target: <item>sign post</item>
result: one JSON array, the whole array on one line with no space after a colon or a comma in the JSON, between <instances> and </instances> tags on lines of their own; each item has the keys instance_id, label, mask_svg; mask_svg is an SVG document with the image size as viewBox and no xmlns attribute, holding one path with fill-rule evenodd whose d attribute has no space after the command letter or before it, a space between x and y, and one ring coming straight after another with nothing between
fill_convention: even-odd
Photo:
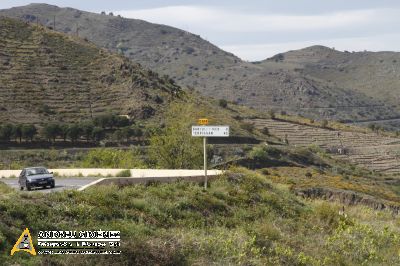
<instances>
[{"instance_id":1,"label":"sign post","mask_svg":"<svg viewBox=\"0 0 400 266\"><path fill-rule=\"evenodd\" d=\"M203 144L204 160L204 178L205 176L204 184L204 188L207 189L207 178L208 180L207 175L207 151L206 149L207 139L205 136L203 139Z\"/></svg>"},{"instance_id":2,"label":"sign post","mask_svg":"<svg viewBox=\"0 0 400 266\"><path fill-rule=\"evenodd\" d=\"M208 124L208 119L199 119L198 122L202 126L192 126L192 136L195 137L203 137L203 141L204 163L204 175L205 177L204 188L207 189L207 152L206 147L207 141L207 137L229 137L229 126L207 126Z\"/></svg>"}]
</instances>

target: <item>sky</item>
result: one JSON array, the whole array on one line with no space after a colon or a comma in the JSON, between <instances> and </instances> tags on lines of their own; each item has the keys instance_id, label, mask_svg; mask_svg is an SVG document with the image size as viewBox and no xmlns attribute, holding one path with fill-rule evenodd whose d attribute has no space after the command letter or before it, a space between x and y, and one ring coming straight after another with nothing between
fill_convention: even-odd
<instances>
[{"instance_id":1,"label":"sky","mask_svg":"<svg viewBox=\"0 0 400 266\"><path fill-rule=\"evenodd\" d=\"M56 0L48 0L46 3L64 7L71 7L87 11L98 12L104 11L122 15L123 17L141 19L151 22L173 26L196 34L225 50L234 54L245 60L254 61L262 60L279 53L314 45L323 45L344 51L400 51L400 36L398 28L400 24L400 1L394 0L277 0L218 0L188 1L178 0L107 0L74 0L70 1ZM0 0L0 9L24 5L31 3L42 3L46 1L22 0Z\"/></svg>"}]
</instances>

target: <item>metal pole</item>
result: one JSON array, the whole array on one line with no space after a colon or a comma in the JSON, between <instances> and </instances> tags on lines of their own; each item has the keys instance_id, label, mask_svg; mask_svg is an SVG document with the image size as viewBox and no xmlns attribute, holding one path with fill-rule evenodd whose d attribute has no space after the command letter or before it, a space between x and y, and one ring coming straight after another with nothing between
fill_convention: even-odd
<instances>
[{"instance_id":1,"label":"metal pole","mask_svg":"<svg viewBox=\"0 0 400 266\"><path fill-rule=\"evenodd\" d=\"M207 189L207 156L206 145L207 141L206 137L203 138L204 152L204 173L205 177L204 188Z\"/></svg>"}]
</instances>

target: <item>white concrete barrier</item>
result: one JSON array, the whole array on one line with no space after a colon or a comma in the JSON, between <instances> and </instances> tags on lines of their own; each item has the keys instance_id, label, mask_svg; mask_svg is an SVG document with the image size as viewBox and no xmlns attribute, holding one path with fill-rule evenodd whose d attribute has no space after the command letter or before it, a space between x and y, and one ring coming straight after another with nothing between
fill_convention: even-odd
<instances>
[{"instance_id":1,"label":"white concrete barrier","mask_svg":"<svg viewBox=\"0 0 400 266\"><path fill-rule=\"evenodd\" d=\"M181 177L196 176L200 176L204 175L204 171L202 170L171 169L130 169L131 177L141 178L146 177ZM54 173L56 176L75 177L79 176L84 177L96 176L101 177L114 177L120 172L127 169L113 169L91 168L87 168L85 169L48 169L49 171ZM22 170L0 170L0 178L18 177L21 171ZM223 172L219 170L208 170L208 175L212 176L221 174Z\"/></svg>"}]
</instances>

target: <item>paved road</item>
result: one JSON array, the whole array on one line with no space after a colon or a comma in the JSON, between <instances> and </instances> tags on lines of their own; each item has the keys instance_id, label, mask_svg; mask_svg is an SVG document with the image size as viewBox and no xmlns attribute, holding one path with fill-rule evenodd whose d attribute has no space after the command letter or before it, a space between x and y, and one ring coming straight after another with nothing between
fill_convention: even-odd
<instances>
[{"instance_id":1,"label":"paved road","mask_svg":"<svg viewBox=\"0 0 400 266\"><path fill-rule=\"evenodd\" d=\"M66 189L77 189L94 181L98 179L99 178L88 178L84 177L86 178L55 178L55 188L51 189L51 188L42 189L44 188L33 188L32 191L42 192L43 193L47 193L65 190ZM19 190L18 179L14 178L0 178L0 182L3 182L12 187Z\"/></svg>"}]
</instances>

